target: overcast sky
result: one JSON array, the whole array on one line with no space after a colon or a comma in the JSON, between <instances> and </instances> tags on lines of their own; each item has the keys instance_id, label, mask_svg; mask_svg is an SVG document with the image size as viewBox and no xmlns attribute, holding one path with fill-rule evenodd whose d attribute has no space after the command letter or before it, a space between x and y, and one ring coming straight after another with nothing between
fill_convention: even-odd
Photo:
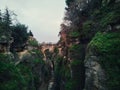
<instances>
[{"instance_id":1,"label":"overcast sky","mask_svg":"<svg viewBox=\"0 0 120 90\"><path fill-rule=\"evenodd\" d=\"M20 22L21 23L26 24L33 33L35 38L40 42L57 42L59 38L58 39L58 34L60 30L60 24L62 21L64 15L65 1L66 0L0 0L0 9L5 9L5 7L7 7L15 13L17 14L17 18Z\"/></svg>"}]
</instances>

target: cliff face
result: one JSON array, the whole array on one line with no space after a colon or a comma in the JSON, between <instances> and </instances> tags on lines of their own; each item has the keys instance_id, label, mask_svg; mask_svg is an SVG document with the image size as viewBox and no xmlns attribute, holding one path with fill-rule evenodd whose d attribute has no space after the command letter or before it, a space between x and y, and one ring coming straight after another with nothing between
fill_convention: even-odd
<instances>
[{"instance_id":1,"label":"cliff face","mask_svg":"<svg viewBox=\"0 0 120 90\"><path fill-rule=\"evenodd\" d=\"M55 90L107 90L114 90L114 89L118 90L119 88L119 77L116 77L116 75L119 75L120 68L119 67L119 59L118 59L120 55L116 54L120 51L118 44L120 44L119 39L118 41L120 31L119 24L120 26L119 20L120 22L120 10L117 9L120 8L120 4L119 0L108 0L110 1L104 0L66 0L67 7L65 8L66 10L64 21L61 25L60 38L60 42L59 40L58 45L62 53L61 58L56 59L55 66L56 82L58 83ZM114 80L110 80L110 78L114 78Z\"/></svg>"},{"instance_id":2,"label":"cliff face","mask_svg":"<svg viewBox=\"0 0 120 90\"><path fill-rule=\"evenodd\" d=\"M120 65L119 61L120 55L116 54L117 53L120 51L120 46L119 48L120 39L119 41L120 35L119 33L120 31L115 31L117 32L100 33L97 33L93 39L89 44L88 47L88 51L86 55L85 63L86 69L86 81L85 85L86 90L114 90L114 89L118 90L120 88L119 85L120 81L119 83L120 78L115 76L117 75L117 73L118 75L120 70L118 65Z\"/></svg>"},{"instance_id":3,"label":"cliff face","mask_svg":"<svg viewBox=\"0 0 120 90\"><path fill-rule=\"evenodd\" d=\"M1 34L0 39L0 53L10 52L10 46L13 41L13 38L11 37L6 36L3 34Z\"/></svg>"},{"instance_id":4,"label":"cliff face","mask_svg":"<svg viewBox=\"0 0 120 90\"><path fill-rule=\"evenodd\" d=\"M11 14L7 7L5 10L5 12L1 12L1 9L0 12L0 90L47 90L49 83L50 78L51 80L51 67L49 63L44 61L43 58L43 54L41 50L39 48L37 40L33 37L33 35L31 31L28 32L27 30L27 26L23 24L17 23L14 24L12 23Z\"/></svg>"},{"instance_id":5,"label":"cliff face","mask_svg":"<svg viewBox=\"0 0 120 90\"><path fill-rule=\"evenodd\" d=\"M100 59L97 55L97 51L95 55L94 53L91 49L91 48L90 46L86 55L86 58L84 62L86 70L85 68L85 77L86 75L85 80L85 90L107 90L106 85L106 80L105 71L102 67L99 61L100 61Z\"/></svg>"},{"instance_id":6,"label":"cliff face","mask_svg":"<svg viewBox=\"0 0 120 90\"><path fill-rule=\"evenodd\" d=\"M60 39L57 44L43 44L39 47L37 40L33 36L33 35L28 38L28 41L26 41L26 34L25 37L25 43L23 38L17 38L16 42L12 43L10 37L2 36L0 38L0 89L3 90L119 90L120 88L120 53L119 55L120 49L120 0L66 0L66 10L65 14L64 21L61 25L61 29L59 33ZM11 43L13 44L12 53L10 51ZM23 39L22 44L17 41ZM17 33L15 33L14 38L16 38ZM16 43L17 47L13 45ZM22 27L18 25L17 27Z\"/></svg>"},{"instance_id":7,"label":"cliff face","mask_svg":"<svg viewBox=\"0 0 120 90\"><path fill-rule=\"evenodd\" d=\"M0 53L0 68L1 66L0 73L0 89L3 90L47 90L48 85L51 78L51 69L50 65L43 60L43 54L38 48L38 44L36 40L32 37L29 37L34 39L29 39L28 43L25 49L22 49L22 51L17 50L17 47L16 50L18 52L11 53L10 50L10 44L8 44L8 42L4 42L7 44L7 46L4 44L3 45L4 41L3 40L0 44L1 45L6 48L5 49L4 51Z\"/></svg>"}]
</instances>

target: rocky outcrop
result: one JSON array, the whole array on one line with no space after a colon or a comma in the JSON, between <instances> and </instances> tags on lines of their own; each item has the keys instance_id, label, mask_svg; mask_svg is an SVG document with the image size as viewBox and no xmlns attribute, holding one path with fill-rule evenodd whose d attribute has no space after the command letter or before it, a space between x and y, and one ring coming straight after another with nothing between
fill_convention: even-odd
<instances>
[{"instance_id":1,"label":"rocky outcrop","mask_svg":"<svg viewBox=\"0 0 120 90\"><path fill-rule=\"evenodd\" d=\"M107 90L105 83L106 81L105 72L101 66L101 64L99 62L99 57L98 57L91 52L93 51L88 50L89 52L88 51L86 57L85 62L84 60L86 70L84 71L86 71L85 74L85 79L86 77L85 84L85 90Z\"/></svg>"},{"instance_id":2,"label":"rocky outcrop","mask_svg":"<svg viewBox=\"0 0 120 90\"><path fill-rule=\"evenodd\" d=\"M8 57L0 55L0 64L2 68L0 68L0 81L5 82L3 84L0 82L0 85L4 86L8 86L6 90L12 86L12 90L17 90L19 85L20 90L119 90L120 88L120 54L119 56L120 48L120 23L119 25L120 19L120 9L120 5L119 0L66 0L67 5L65 9L66 9L65 16L62 24L61 25L61 30L59 33L60 39L57 44L45 43L38 45L37 40L33 36L31 32L26 42L18 43L11 49L16 49L11 51L15 54L10 54L10 46L11 42L10 37L4 36L0 36L0 53L7 53ZM15 36L18 33L16 32ZM12 55L14 55L13 57L12 59ZM16 38L18 37L13 37ZM9 82L6 81L11 81Z\"/></svg>"},{"instance_id":3,"label":"rocky outcrop","mask_svg":"<svg viewBox=\"0 0 120 90\"><path fill-rule=\"evenodd\" d=\"M48 51L50 53L54 53L54 50L56 46L56 44L48 43L41 43L39 46L39 50L41 50L44 56L44 60L47 60L47 57L45 52Z\"/></svg>"},{"instance_id":4,"label":"rocky outcrop","mask_svg":"<svg viewBox=\"0 0 120 90\"><path fill-rule=\"evenodd\" d=\"M4 35L3 35L1 36L0 37L0 53L5 53L10 52L10 46L13 41L13 40L12 36L11 38Z\"/></svg>"},{"instance_id":5,"label":"rocky outcrop","mask_svg":"<svg viewBox=\"0 0 120 90\"><path fill-rule=\"evenodd\" d=\"M31 81L31 86L33 84L34 86L37 90L42 90L40 89L45 90L47 90L42 88L47 88L49 82L48 82L51 76L51 69L49 65L41 59L44 57L42 57L42 53L37 53L33 51L34 52L29 52L28 54L24 54L24 58L23 56L22 60L20 64L24 64L28 66L29 67L31 67L32 71L32 73L35 77L33 81L33 83Z\"/></svg>"},{"instance_id":6,"label":"rocky outcrop","mask_svg":"<svg viewBox=\"0 0 120 90\"><path fill-rule=\"evenodd\" d=\"M33 87L37 90L47 90L49 83L50 78L51 80L51 67L50 63L43 60L44 56L44 52L43 54L42 52L39 48L38 43L34 37L30 37L28 41L28 43L25 50L21 51L22 52L17 52L18 58L19 60L14 64L18 66L21 65L26 65L24 66L29 67L33 76L32 75L33 80L31 81L29 86L27 86L33 88Z\"/></svg>"},{"instance_id":7,"label":"rocky outcrop","mask_svg":"<svg viewBox=\"0 0 120 90\"><path fill-rule=\"evenodd\" d=\"M118 74L119 74L120 69L119 68L119 60L120 56L115 54L118 53L120 51L120 47L119 46L120 42L119 38L120 38L119 30L115 32L97 33L93 39L91 41L88 46L87 51L86 57L84 62L86 70L85 75L86 75L85 86L85 90L115 90L113 89L118 90L119 88L119 83L118 85L120 78L115 76ZM115 48L114 46L115 44Z\"/></svg>"},{"instance_id":8,"label":"rocky outcrop","mask_svg":"<svg viewBox=\"0 0 120 90\"><path fill-rule=\"evenodd\" d=\"M51 80L51 67L49 63L44 61L43 60L43 53L38 48L38 43L36 39L34 37L30 36L24 47L25 48L15 48L17 49L13 52L14 53L10 52L10 47L12 42L13 42L12 38L11 40L6 36L0 36L0 56L1 54L0 60L2 60L0 63L1 66L3 62L6 62L5 66L7 64L13 67L10 67L10 71L11 70L16 70L18 71L9 72L12 74L12 75L7 74L6 77L14 77L15 81L16 79L16 77L20 77L22 78L20 81L21 83L18 82L18 83L23 85L22 89L21 87L22 86L18 87L19 88L21 88L21 90L47 90L49 83L50 78ZM10 87L12 88L16 88L17 90L17 86L19 86L15 83L14 82L14 80L10 82L15 84L16 87ZM8 70L9 68L8 68L3 65L2 69L4 69L4 67ZM13 76L15 73L16 72L20 74L16 74L17 76L15 77ZM7 73L4 71L5 72L0 72L3 74ZM9 88L4 86L3 88ZM4 76L0 76L3 78L4 78ZM5 83L9 85L11 84L7 83ZM5 82L6 82L6 80L2 81ZM3 61L3 59L4 59L6 60ZM7 80L10 81L10 79ZM3 57L2 55L3 53ZM1 77L0 79L1 81ZM4 83L3 85L5 85ZM1 85L0 87L1 89Z\"/></svg>"}]
</instances>

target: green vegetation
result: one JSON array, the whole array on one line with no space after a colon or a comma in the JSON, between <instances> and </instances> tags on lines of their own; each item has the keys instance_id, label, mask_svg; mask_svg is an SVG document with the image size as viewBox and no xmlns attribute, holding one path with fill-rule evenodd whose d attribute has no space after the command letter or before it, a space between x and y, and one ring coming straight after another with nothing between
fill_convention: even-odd
<instances>
[{"instance_id":1,"label":"green vegetation","mask_svg":"<svg viewBox=\"0 0 120 90\"><path fill-rule=\"evenodd\" d=\"M117 11L117 14L115 11L107 13L104 15L104 18L103 16L100 22L100 23L102 27L105 27L110 24L115 22L119 19L120 15L119 15Z\"/></svg>"},{"instance_id":2,"label":"green vegetation","mask_svg":"<svg viewBox=\"0 0 120 90\"><path fill-rule=\"evenodd\" d=\"M10 11L6 8L4 14L3 14L0 9L0 39L2 35L3 36L6 36L7 40L10 40L11 32L11 26L10 26L12 23L10 13Z\"/></svg>"},{"instance_id":3,"label":"green vegetation","mask_svg":"<svg viewBox=\"0 0 120 90\"><path fill-rule=\"evenodd\" d=\"M71 66L74 67L80 65L81 63L84 64L79 60L74 60L71 62Z\"/></svg>"},{"instance_id":4,"label":"green vegetation","mask_svg":"<svg viewBox=\"0 0 120 90\"><path fill-rule=\"evenodd\" d=\"M87 30L86 31L91 29L91 26L94 24L93 21L89 21L91 20L84 22L83 25L83 30Z\"/></svg>"},{"instance_id":5,"label":"green vegetation","mask_svg":"<svg viewBox=\"0 0 120 90\"><path fill-rule=\"evenodd\" d=\"M64 86L65 88L65 90L74 90L72 89L79 90L77 89L81 87L80 85L83 81L84 83L84 80L80 81L83 76L84 69L83 65L84 65L82 60L83 58L83 56L81 58L81 54L83 55L83 52L80 51L84 48L80 45L75 44L73 45L69 48L70 53L68 54L70 54L70 58L72 58L72 60L73 61L69 62L61 57L58 56L55 61L56 61L55 66L55 70L56 84L57 84L55 90L59 90L61 84L62 86L63 82L62 84L63 80L65 84Z\"/></svg>"},{"instance_id":6,"label":"green vegetation","mask_svg":"<svg viewBox=\"0 0 120 90\"><path fill-rule=\"evenodd\" d=\"M23 24L17 24L13 26L12 29L12 36L14 39L14 41L12 45L15 45L12 47L16 48L14 47L19 47L26 43L26 42L28 39L28 34L27 29L28 27Z\"/></svg>"},{"instance_id":7,"label":"green vegetation","mask_svg":"<svg viewBox=\"0 0 120 90\"><path fill-rule=\"evenodd\" d=\"M81 32L81 38L90 39L90 41L93 36L94 36L95 30L94 31L95 25L94 27L95 23L91 20L87 20L89 21L85 21L83 24L83 30Z\"/></svg>"},{"instance_id":8,"label":"green vegetation","mask_svg":"<svg viewBox=\"0 0 120 90\"><path fill-rule=\"evenodd\" d=\"M22 90L20 89L25 90L26 90L25 82L25 78L23 78L23 77L19 71L19 69L12 63L11 62L10 60L9 62L9 57L5 55L1 54L0 55L0 89L3 90Z\"/></svg>"},{"instance_id":9,"label":"green vegetation","mask_svg":"<svg viewBox=\"0 0 120 90\"><path fill-rule=\"evenodd\" d=\"M48 81L49 74L50 72L49 68L42 59L43 57L42 58L42 53L40 51L36 50L34 50L34 54L32 55L34 58L29 57L25 62L22 62L16 66L15 65L13 61L15 60L10 60L10 56L2 54L0 54L0 90L37 90L35 89L39 88L39 86L41 83L42 82L40 78L43 78L45 82ZM43 72L42 73L42 74L39 73ZM39 71L38 69L39 67ZM46 77L43 77L44 76Z\"/></svg>"},{"instance_id":10,"label":"green vegetation","mask_svg":"<svg viewBox=\"0 0 120 90\"><path fill-rule=\"evenodd\" d=\"M82 60L83 62L84 56L84 47L81 45L77 44L73 44L69 49L71 59L73 59L74 61L74 59L78 60Z\"/></svg>"},{"instance_id":11,"label":"green vegetation","mask_svg":"<svg viewBox=\"0 0 120 90\"><path fill-rule=\"evenodd\" d=\"M72 45L69 49L71 51L75 51L81 48L80 45L76 44Z\"/></svg>"},{"instance_id":12,"label":"green vegetation","mask_svg":"<svg viewBox=\"0 0 120 90\"><path fill-rule=\"evenodd\" d=\"M65 63L66 61L66 60L59 56L57 56L55 66L55 78L56 80L55 84L56 82L55 89L55 90L59 90L60 89L60 85L64 84L62 83L62 79L66 84L64 85L65 89L66 90L71 90L73 89L69 89L73 87L71 80L71 73L70 69L69 64Z\"/></svg>"},{"instance_id":13,"label":"green vegetation","mask_svg":"<svg viewBox=\"0 0 120 90\"><path fill-rule=\"evenodd\" d=\"M31 51L28 51L28 54L25 54L19 64L15 66L15 62L14 58L9 58L12 56L0 54L0 90L37 90L42 84L46 84L50 80L51 74L51 70L54 71L54 75L55 81L55 90L84 90L86 82L85 81L86 78L89 79L91 77L85 77L88 76L84 74L87 72L86 68L84 67L86 62L84 62L87 53L94 55L98 58L98 62L102 68L105 73L106 77L104 78L107 81L103 82L107 84L107 87L101 86L95 87L94 83L89 83L88 87L91 87L99 89L102 87L111 90L119 90L120 88L120 54L119 56L120 50L120 4L119 0L66 0L66 5L67 5L64 19L61 25L61 29L60 33L61 37L58 43L60 48L62 50L63 56L58 55L59 51L57 47L54 50L54 52L50 52L49 49L45 50L46 62L43 59L43 55L41 51L37 50L38 42L34 39L31 31L28 32L28 28L26 25L19 23L13 24L11 17L12 16L11 11L6 8L4 13L0 11L0 36L1 48L6 44L6 48L8 44L13 38L13 41L10 47L12 52L18 53L17 52L25 50L26 45L33 47ZM97 71L96 72L96 76L93 75L92 79L100 79ZM97 80L98 83L95 82L96 85L102 82L102 80ZM1 49L1 50L1 52L6 51ZM92 73L90 72L89 76Z\"/></svg>"},{"instance_id":14,"label":"green vegetation","mask_svg":"<svg viewBox=\"0 0 120 90\"><path fill-rule=\"evenodd\" d=\"M73 0L66 0L66 3L69 7L70 3L74 2L74 0Z\"/></svg>"},{"instance_id":15,"label":"green vegetation","mask_svg":"<svg viewBox=\"0 0 120 90\"><path fill-rule=\"evenodd\" d=\"M66 3L67 7L65 9L66 11L65 15L64 20L61 27L61 31L65 31L67 35L66 40L67 41L61 40L60 39L61 44L62 42L69 44L65 46L61 46L63 50L65 53L64 57L66 57L68 61L67 64L66 64L61 67L66 67L66 65L70 65L71 76L73 76L69 78L71 79L67 79L66 82L65 90L83 90L84 88L85 82L85 71L84 62L86 54L90 52L86 52L88 44L89 44L88 50L92 50L93 54L100 57L100 62L101 66L105 69L105 73L107 74L107 80L105 83L107 82L108 88L108 90L119 90L119 71L120 73L119 66L119 58L120 46L119 48L120 40L119 29L115 27L118 26L119 28L120 16L120 5L119 1L115 0L66 0ZM79 40L79 43L76 42ZM61 69L65 70L62 68L61 68ZM63 81L65 80L63 79L62 79ZM76 39L77 37L77 41ZM67 51L66 49L67 47ZM69 61L70 59L70 63Z\"/></svg>"},{"instance_id":16,"label":"green vegetation","mask_svg":"<svg viewBox=\"0 0 120 90\"><path fill-rule=\"evenodd\" d=\"M111 90L119 90L120 86L119 83L120 85L120 75L119 77L120 71L120 67L119 69L120 63L120 54L119 56L120 48L120 36L119 32L120 34L119 30L118 32L106 33L102 34L104 33L97 33L96 35L90 43L89 46L90 49L91 47L91 50L95 50L93 52L98 55L100 59L99 62L100 62L102 67L104 68L102 69L105 69L107 79L106 83L107 82L108 89Z\"/></svg>"},{"instance_id":17,"label":"green vegetation","mask_svg":"<svg viewBox=\"0 0 120 90\"><path fill-rule=\"evenodd\" d=\"M28 42L30 46L37 47L38 46L38 42L35 40L31 40Z\"/></svg>"},{"instance_id":18,"label":"green vegetation","mask_svg":"<svg viewBox=\"0 0 120 90\"><path fill-rule=\"evenodd\" d=\"M1 12L1 9L0 12L0 41L2 42L6 42L4 41L8 42L13 39L13 42L11 46L11 50L13 53L15 49L18 48L22 50L23 50L28 39L28 36L32 36L32 32L30 31L28 34L28 27L26 25L19 23L14 23L13 25L13 19L10 17L14 17L15 14L7 8L6 7L5 12Z\"/></svg>"},{"instance_id":19,"label":"green vegetation","mask_svg":"<svg viewBox=\"0 0 120 90\"><path fill-rule=\"evenodd\" d=\"M75 31L76 32L70 32L69 36L75 38L80 36L79 32Z\"/></svg>"},{"instance_id":20,"label":"green vegetation","mask_svg":"<svg viewBox=\"0 0 120 90\"><path fill-rule=\"evenodd\" d=\"M33 62L36 64L41 64L45 65L45 62L43 60L43 55L41 51L37 50L32 50L31 54L32 52L35 53L35 57L37 58L34 58Z\"/></svg>"}]
</instances>

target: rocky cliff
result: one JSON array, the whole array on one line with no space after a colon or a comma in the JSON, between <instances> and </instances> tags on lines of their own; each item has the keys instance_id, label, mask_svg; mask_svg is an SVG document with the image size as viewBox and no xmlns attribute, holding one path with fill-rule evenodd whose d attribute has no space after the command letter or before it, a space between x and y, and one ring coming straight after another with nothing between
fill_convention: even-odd
<instances>
[{"instance_id":1,"label":"rocky cliff","mask_svg":"<svg viewBox=\"0 0 120 90\"><path fill-rule=\"evenodd\" d=\"M13 35L12 35L8 35L8 40L6 35L1 35L0 40L0 89L3 90L119 90L120 88L120 53L119 55L120 49L120 0L66 0L65 15L63 21L61 25L61 29L59 33L60 39L56 44L44 44L38 45L37 41L32 34L25 34L24 37L16 38L20 35L14 31ZM17 25L12 29L16 30L25 26ZM13 36L13 40L9 38Z\"/></svg>"},{"instance_id":2,"label":"rocky cliff","mask_svg":"<svg viewBox=\"0 0 120 90\"><path fill-rule=\"evenodd\" d=\"M3 90L47 90L49 83L50 78L51 80L51 68L50 64L44 61L43 59L43 55L42 51L38 49L38 43L34 37L30 36L24 49L22 47L17 48L16 47L14 52L10 52L10 49L12 42L11 42L8 40L7 42L5 37L4 41L3 39L0 39L1 40L0 44L1 48L0 57L0 89Z\"/></svg>"},{"instance_id":3,"label":"rocky cliff","mask_svg":"<svg viewBox=\"0 0 120 90\"><path fill-rule=\"evenodd\" d=\"M119 77L119 72L120 70L119 65L120 65L119 61L119 57L120 55L118 54L120 49L119 44L120 44L119 39L120 39L119 35L120 31L119 24L120 26L119 20L120 22L120 10L117 9L120 8L120 4L119 0L89 0L66 0L67 7L65 8L66 10L64 21L61 25L61 30L59 34L60 35L60 39L58 43L58 49L61 48L62 56L61 58L56 58L57 62L55 64L56 84L57 82L56 89L54 90L115 90L119 90L119 84L120 86Z\"/></svg>"},{"instance_id":4,"label":"rocky cliff","mask_svg":"<svg viewBox=\"0 0 120 90\"><path fill-rule=\"evenodd\" d=\"M116 54L117 53L120 51L120 46L119 48L120 39L119 41L120 35L119 33L120 31L115 31L117 32L100 33L97 33L93 39L89 44L87 50L88 50L86 56L85 62L86 72L86 81L85 86L86 90L114 90L112 89L118 90L120 88L119 85L119 78L120 80L119 76L115 76L118 74L119 74L119 57L120 55Z\"/></svg>"}]
</instances>

